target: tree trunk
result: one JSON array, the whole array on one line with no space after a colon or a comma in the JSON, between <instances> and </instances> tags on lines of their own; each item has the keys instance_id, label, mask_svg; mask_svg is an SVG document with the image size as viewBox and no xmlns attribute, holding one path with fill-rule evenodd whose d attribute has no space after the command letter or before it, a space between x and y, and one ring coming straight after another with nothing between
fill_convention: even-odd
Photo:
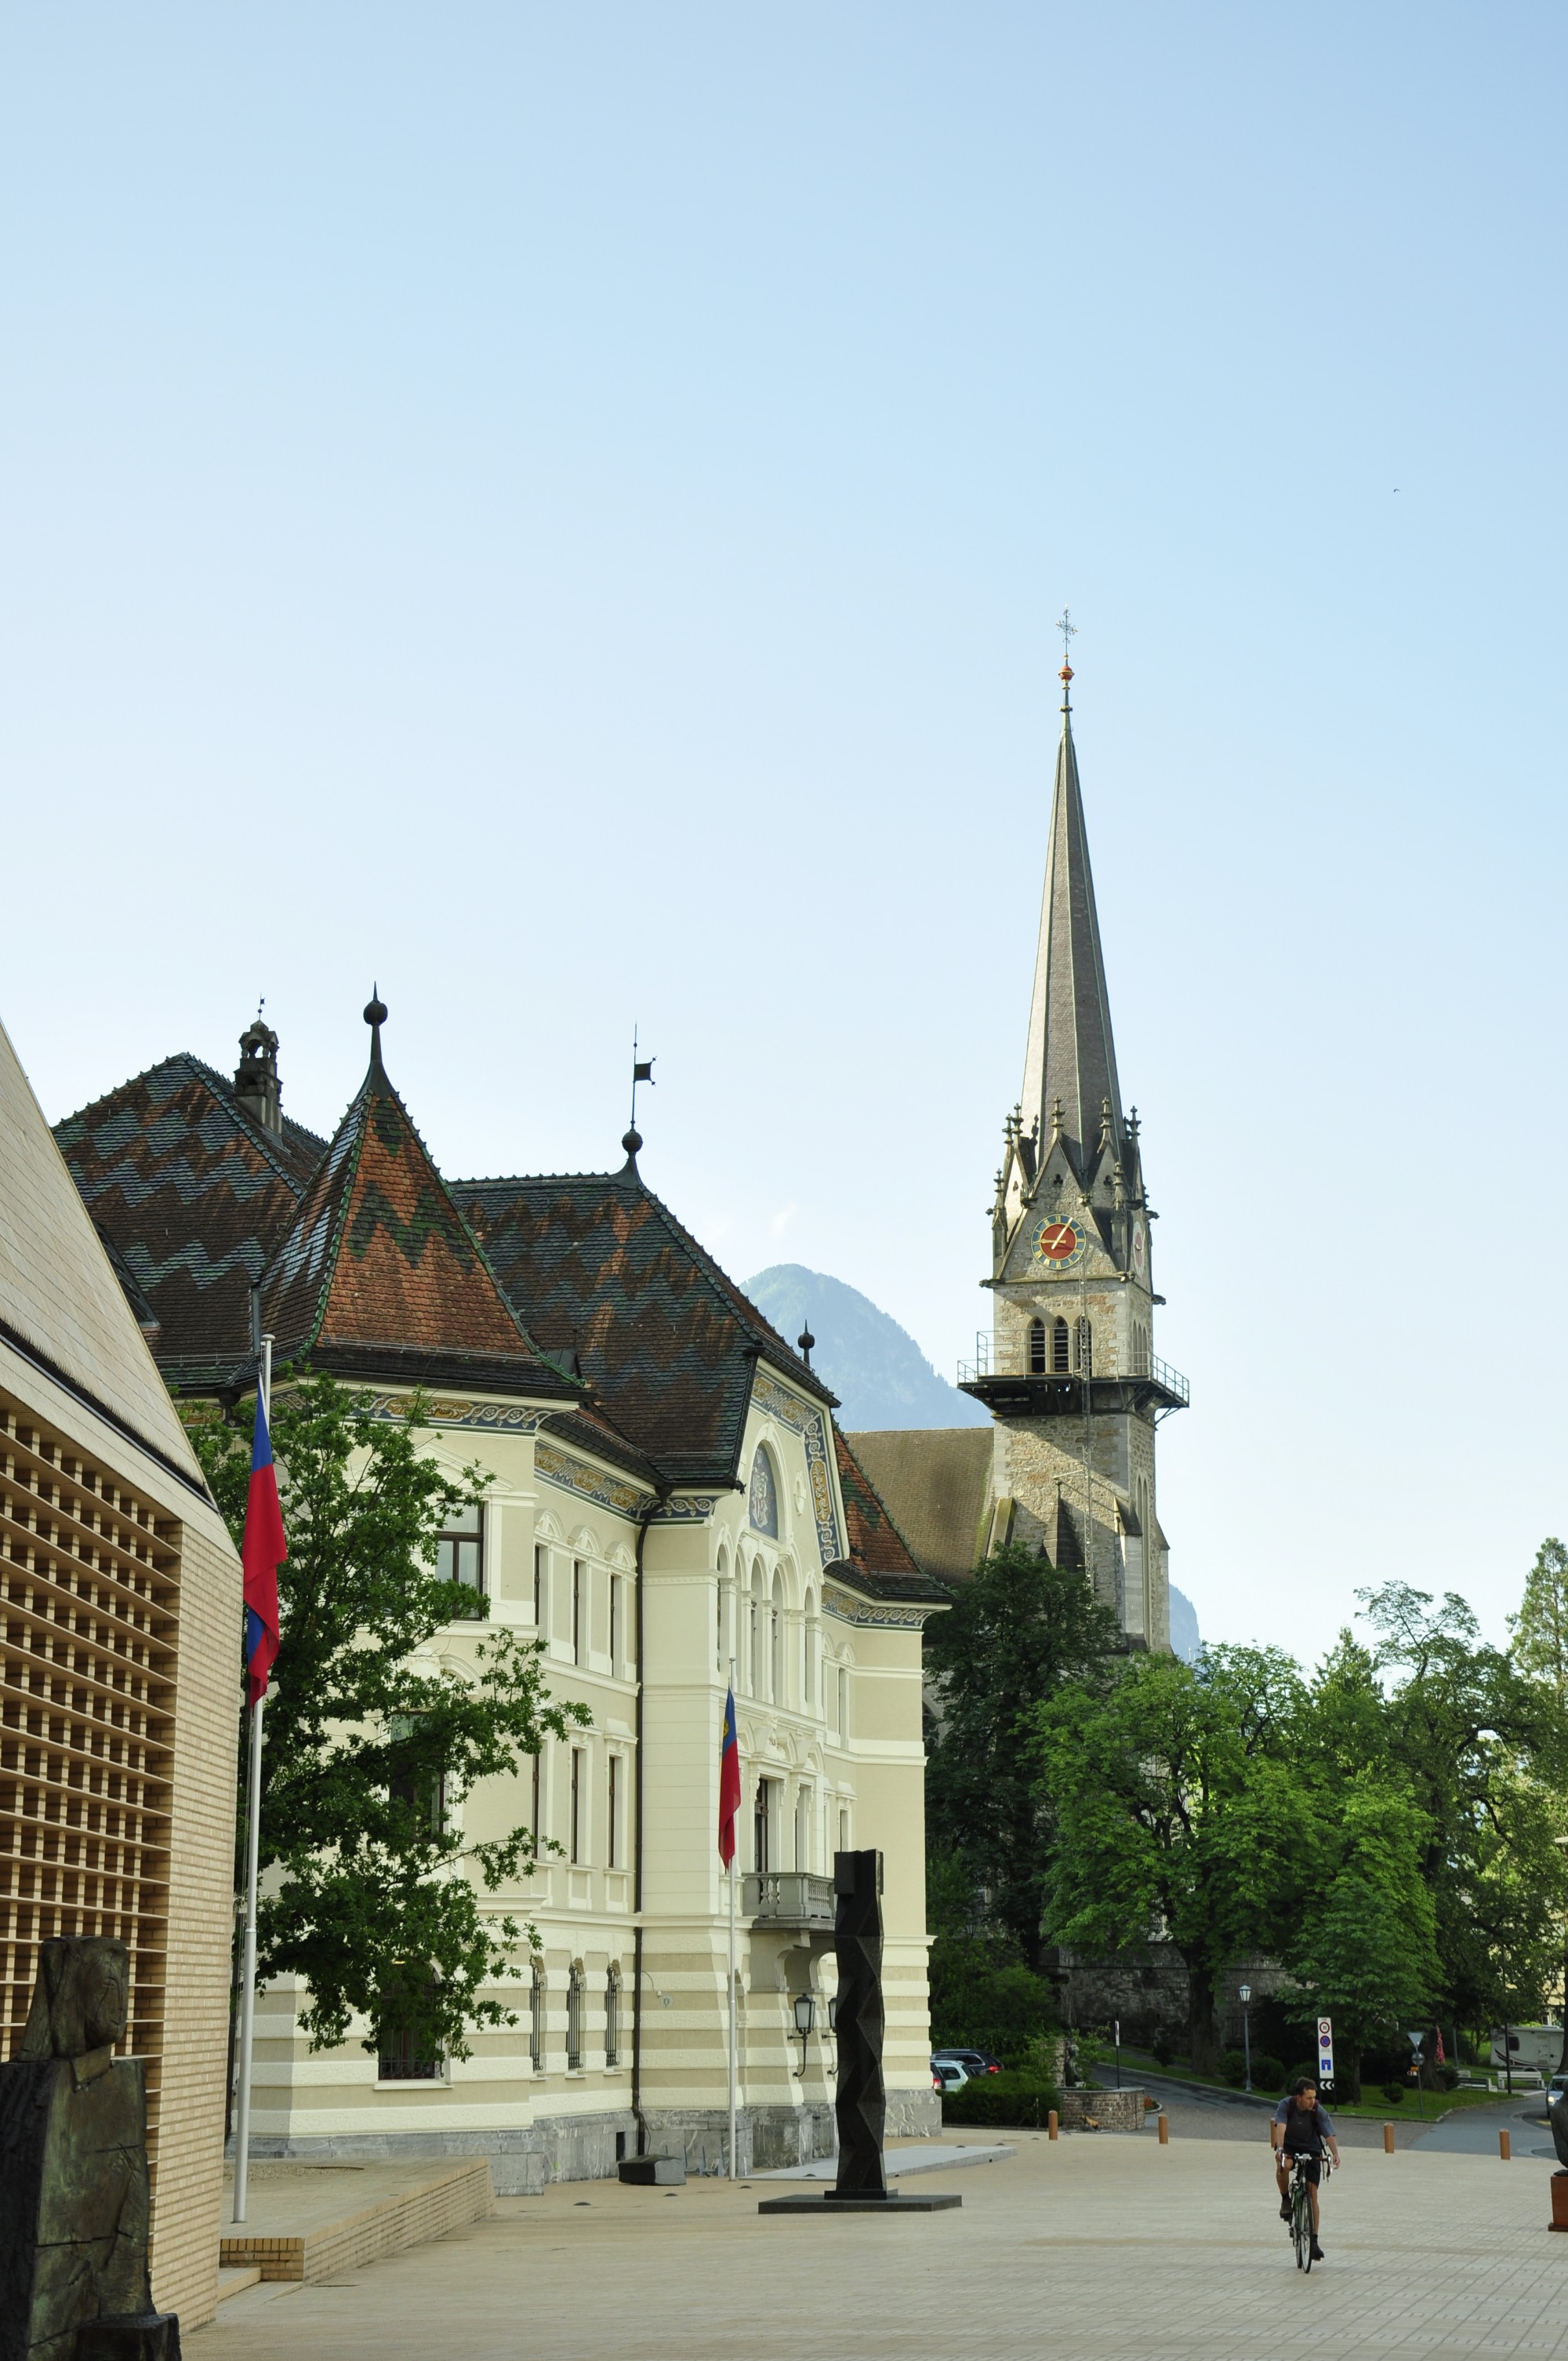
<instances>
[{"instance_id":1,"label":"tree trunk","mask_svg":"<svg viewBox=\"0 0 1568 2361\"><path fill-rule=\"evenodd\" d=\"M1215 2016L1212 1972L1207 1968L1189 1965L1189 2034L1190 2054L1194 2072L1212 2075L1221 2055Z\"/></svg>"}]
</instances>

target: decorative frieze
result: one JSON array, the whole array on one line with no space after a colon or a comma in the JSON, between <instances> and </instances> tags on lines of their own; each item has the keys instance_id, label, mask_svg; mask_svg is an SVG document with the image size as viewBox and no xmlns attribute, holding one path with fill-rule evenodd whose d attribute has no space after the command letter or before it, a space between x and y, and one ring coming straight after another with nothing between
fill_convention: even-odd
<instances>
[{"instance_id":1,"label":"decorative frieze","mask_svg":"<svg viewBox=\"0 0 1568 2361\"><path fill-rule=\"evenodd\" d=\"M821 1564L825 1565L843 1557L830 1468L825 1420L820 1411L773 1378L771 1374L759 1366L753 1378L752 1400L754 1406L800 1435L807 1461L807 1476Z\"/></svg>"},{"instance_id":2,"label":"decorative frieze","mask_svg":"<svg viewBox=\"0 0 1568 2361\"><path fill-rule=\"evenodd\" d=\"M824 1612L836 1620L854 1625L905 1630L921 1630L929 1614L938 1610L934 1607L866 1601L831 1584L825 1584L822 1599Z\"/></svg>"}]
</instances>

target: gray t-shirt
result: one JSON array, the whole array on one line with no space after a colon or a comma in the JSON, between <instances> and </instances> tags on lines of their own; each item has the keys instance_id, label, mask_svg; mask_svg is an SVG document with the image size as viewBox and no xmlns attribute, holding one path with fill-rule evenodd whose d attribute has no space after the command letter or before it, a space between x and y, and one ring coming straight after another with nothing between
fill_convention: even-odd
<instances>
[{"instance_id":1,"label":"gray t-shirt","mask_svg":"<svg viewBox=\"0 0 1568 2361\"><path fill-rule=\"evenodd\" d=\"M1294 2096L1288 2094L1275 2111L1274 2121L1285 2127L1287 2148L1300 2147L1313 2153L1320 2152L1324 2139L1333 2136L1333 2126L1331 2118L1320 2103L1309 2113L1299 2108Z\"/></svg>"}]
</instances>

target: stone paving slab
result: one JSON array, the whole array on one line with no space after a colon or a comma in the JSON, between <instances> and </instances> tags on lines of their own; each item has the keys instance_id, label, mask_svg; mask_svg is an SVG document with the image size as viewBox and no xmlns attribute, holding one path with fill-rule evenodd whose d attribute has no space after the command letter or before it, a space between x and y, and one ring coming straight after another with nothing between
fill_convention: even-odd
<instances>
[{"instance_id":1,"label":"stone paving slab","mask_svg":"<svg viewBox=\"0 0 1568 2361\"><path fill-rule=\"evenodd\" d=\"M576 2181L498 2204L497 2216L323 2285L249 2291L187 2341L187 2361L276 2361L281 2342L292 2361L426 2361L433 2351L471 2361L1500 2361L1500 2356L1568 2356L1568 2238L1549 2233L1547 2177L1539 2167L1464 2155L1354 2149L1324 2194L1325 2263L1307 2278L1295 2269L1262 2139L1183 2138L1174 2127L1170 2142L1014 2134L1017 2156L988 2171L954 2174L963 2210L871 2224L855 2215L760 2220L753 2210L764 2184L696 2180L675 2191Z\"/></svg>"}]
</instances>

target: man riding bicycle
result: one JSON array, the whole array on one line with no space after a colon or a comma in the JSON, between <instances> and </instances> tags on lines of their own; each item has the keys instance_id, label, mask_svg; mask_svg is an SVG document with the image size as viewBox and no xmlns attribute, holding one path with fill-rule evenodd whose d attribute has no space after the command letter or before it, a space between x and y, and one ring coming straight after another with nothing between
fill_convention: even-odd
<instances>
[{"instance_id":1,"label":"man riding bicycle","mask_svg":"<svg viewBox=\"0 0 1568 2361\"><path fill-rule=\"evenodd\" d=\"M1270 2125L1271 2146L1276 2153L1281 2219L1290 2223L1289 2181L1297 2158L1301 2157L1310 2187L1312 2234L1310 2253L1313 2262L1323 2258L1319 2240L1321 2158L1326 2146L1335 2169L1341 2166L1341 2157L1331 2118L1319 2103L1317 2085L1307 2076L1297 2080L1289 2095L1280 2103Z\"/></svg>"}]
</instances>

